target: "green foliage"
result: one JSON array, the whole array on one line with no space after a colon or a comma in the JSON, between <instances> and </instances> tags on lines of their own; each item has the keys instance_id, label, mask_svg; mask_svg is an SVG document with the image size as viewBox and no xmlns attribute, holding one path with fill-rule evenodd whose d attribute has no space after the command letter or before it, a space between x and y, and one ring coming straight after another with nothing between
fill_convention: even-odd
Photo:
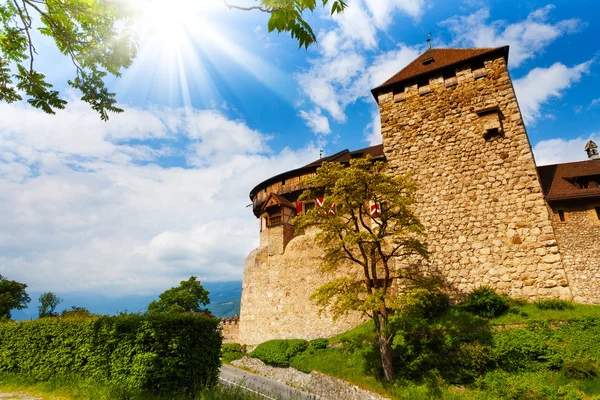
<instances>
[{"instance_id":1,"label":"green foliage","mask_svg":"<svg viewBox=\"0 0 600 400\"><path fill-rule=\"evenodd\" d=\"M545 329L539 328L534 330L526 329L510 329L504 330L494 335L493 345L491 347L491 358L497 367L509 372L530 371L546 370L547 369L556 370L560 369L562 363L562 359L555 349L546 342L549 338L550 332Z\"/></svg>"},{"instance_id":2,"label":"green foliage","mask_svg":"<svg viewBox=\"0 0 600 400\"><path fill-rule=\"evenodd\" d=\"M266 363L269 364L282 367L288 367L290 364L290 359L303 352L308 348L308 342L300 339L292 339L288 340L271 340L258 345L249 355L254 358L257 358Z\"/></svg>"},{"instance_id":3,"label":"green foliage","mask_svg":"<svg viewBox=\"0 0 600 400\"><path fill-rule=\"evenodd\" d=\"M235 360L243 358L246 354L246 346L241 345L237 343L224 343L222 349L222 361L228 363L229 363Z\"/></svg>"},{"instance_id":4,"label":"green foliage","mask_svg":"<svg viewBox=\"0 0 600 400\"><path fill-rule=\"evenodd\" d=\"M592 360L586 359L577 359L575 360L567 360L563 363L562 367L562 371L565 376L570 379L574 379L581 380L593 378L598 376L599 371L597 362Z\"/></svg>"},{"instance_id":5,"label":"green foliage","mask_svg":"<svg viewBox=\"0 0 600 400\"><path fill-rule=\"evenodd\" d=\"M309 341L308 349L310 350L314 350L325 349L328 347L329 343L328 339L324 338L320 338Z\"/></svg>"},{"instance_id":6,"label":"green foliage","mask_svg":"<svg viewBox=\"0 0 600 400\"><path fill-rule=\"evenodd\" d=\"M186 281L181 281L179 286L167 290L159 295L159 300L151 302L148 307L148 314L154 314L195 313L196 314L207 313L208 311L201 307L209 304L209 293L201 284L194 275Z\"/></svg>"},{"instance_id":7,"label":"green foliage","mask_svg":"<svg viewBox=\"0 0 600 400\"><path fill-rule=\"evenodd\" d=\"M79 318L79 319L92 317L93 315L87 308L83 307L76 306L72 306L70 310L65 309L61 313L61 317L64 318L75 318L75 319Z\"/></svg>"},{"instance_id":8,"label":"green foliage","mask_svg":"<svg viewBox=\"0 0 600 400\"><path fill-rule=\"evenodd\" d=\"M47 80L45 75L34 68L37 54L33 40L34 30L53 39L59 51L70 58L75 68L76 74L74 79L68 81L69 85L82 93L82 100L88 102L100 115L103 120L108 120L108 112L123 112L116 105L115 94L108 91L104 82L105 77L109 74L119 77L122 69L131 66L137 50L136 39L131 28L132 21L121 3L109 1L70 0L60 1L45 0L39 1L27 0L19 1L11 0L0 6L0 101L13 102L22 100L24 95L30 105L53 115L56 109L63 109L67 103ZM15 64L15 73L11 73L10 64Z\"/></svg>"},{"instance_id":9,"label":"green foliage","mask_svg":"<svg viewBox=\"0 0 600 400\"><path fill-rule=\"evenodd\" d=\"M483 286L474 290L467 296L462 305L465 309L477 315L488 318L497 317L507 312L510 306L510 299L505 295L497 293L492 287Z\"/></svg>"},{"instance_id":10,"label":"green foliage","mask_svg":"<svg viewBox=\"0 0 600 400\"><path fill-rule=\"evenodd\" d=\"M538 309L545 310L560 310L573 309L574 305L570 302L565 300L559 299L549 299L547 300L537 300L533 303Z\"/></svg>"},{"instance_id":11,"label":"green foliage","mask_svg":"<svg viewBox=\"0 0 600 400\"><path fill-rule=\"evenodd\" d=\"M11 310L15 309L20 310L27 308L27 303L29 303L31 299L26 292L27 285L15 281L9 280L0 274L0 321L6 320L10 320L11 316Z\"/></svg>"},{"instance_id":12,"label":"green foliage","mask_svg":"<svg viewBox=\"0 0 600 400\"><path fill-rule=\"evenodd\" d=\"M191 315L171 315L149 316L124 315L113 317L79 318L48 318L25 322L0 324L0 373L20 374L34 381L45 381L53 377L77 376L81 378L107 383L121 389L153 393L195 392L206 386L213 386L217 381L220 364L221 336L218 326L219 320Z\"/></svg>"},{"instance_id":13,"label":"green foliage","mask_svg":"<svg viewBox=\"0 0 600 400\"><path fill-rule=\"evenodd\" d=\"M318 40L311 27L304 18L304 12L308 11L313 12L320 1L324 7L328 4L330 0L292 0L283 2L279 0L255 0L256 6L252 7L241 7L230 4L225 0L225 4L230 8L246 10L258 10L272 14L268 22L268 31L289 32L292 38L298 41L300 47L307 47ZM347 6L345 0L333 0L331 4L331 15L342 12Z\"/></svg>"},{"instance_id":14,"label":"green foliage","mask_svg":"<svg viewBox=\"0 0 600 400\"><path fill-rule=\"evenodd\" d=\"M40 295L39 300L40 305L38 306L39 312L39 318L52 317L58 316L58 314L54 312L56 308L63 300L51 292L45 292Z\"/></svg>"}]
</instances>

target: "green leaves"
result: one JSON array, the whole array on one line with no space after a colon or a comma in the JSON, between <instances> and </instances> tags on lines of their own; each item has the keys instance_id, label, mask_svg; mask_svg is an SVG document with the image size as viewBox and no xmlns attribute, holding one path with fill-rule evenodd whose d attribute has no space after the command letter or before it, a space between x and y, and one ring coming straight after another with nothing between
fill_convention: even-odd
<instances>
[{"instance_id":1,"label":"green leaves","mask_svg":"<svg viewBox=\"0 0 600 400\"><path fill-rule=\"evenodd\" d=\"M0 321L4 320L8 320L12 317L10 311L14 309L21 310L27 308L27 304L31 300L29 296L26 292L27 285L15 281L9 280L1 275L0 276Z\"/></svg>"},{"instance_id":2,"label":"green leaves","mask_svg":"<svg viewBox=\"0 0 600 400\"><path fill-rule=\"evenodd\" d=\"M88 102L94 110L98 112L103 120L108 120L110 112L123 112L116 105L115 94L108 91L104 82L105 77L109 74L119 77L122 69L131 66L137 51L137 41L131 30L131 16L127 15L117 2L100 0L9 0L6 4L0 5L0 101L12 102L22 100L22 94L26 96L29 104L53 115L57 109L63 109L67 103L46 79L45 75L35 69L36 49L32 39L34 29L53 39L59 51L70 58L75 68L75 77L67 82L81 92L83 101Z\"/></svg>"},{"instance_id":3,"label":"green leaves","mask_svg":"<svg viewBox=\"0 0 600 400\"><path fill-rule=\"evenodd\" d=\"M210 304L208 293L194 275L186 281L181 281L179 286L167 290L160 295L158 301L153 301L148 305L148 314L165 314L188 313L200 314L208 311L200 307Z\"/></svg>"},{"instance_id":4,"label":"green leaves","mask_svg":"<svg viewBox=\"0 0 600 400\"><path fill-rule=\"evenodd\" d=\"M110 384L128 390L165 394L185 392L189 394L215 384L218 380L222 339L217 319L186 315L150 316L122 315L115 317L85 318L48 318L16 323L0 323L0 373L13 373L23 375L38 381L46 381L50 378L76 376ZM153 397L142 395L138 398Z\"/></svg>"}]
</instances>

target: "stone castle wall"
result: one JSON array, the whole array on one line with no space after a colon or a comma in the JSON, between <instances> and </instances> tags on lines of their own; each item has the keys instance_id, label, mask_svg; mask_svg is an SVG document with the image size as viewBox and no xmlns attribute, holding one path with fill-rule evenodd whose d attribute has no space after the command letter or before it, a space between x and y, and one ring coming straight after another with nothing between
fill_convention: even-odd
<instances>
[{"instance_id":1,"label":"stone castle wall","mask_svg":"<svg viewBox=\"0 0 600 400\"><path fill-rule=\"evenodd\" d=\"M262 246L251 253L245 261L240 316L240 343L248 345L256 345L268 340L298 338L309 340L317 338L333 336L353 328L366 319L357 313L352 313L335 321L327 314L319 315L319 308L309 299L315 289L334 277L322 274L320 270L323 252L314 244L314 234L309 233L291 239L284 251L276 253L272 247ZM341 268L342 273L348 273L348 268Z\"/></svg>"},{"instance_id":2,"label":"stone castle wall","mask_svg":"<svg viewBox=\"0 0 600 400\"><path fill-rule=\"evenodd\" d=\"M222 319L220 324L222 331L223 343L240 343L239 328L239 318L235 317L237 318L232 318Z\"/></svg>"},{"instance_id":3,"label":"stone castle wall","mask_svg":"<svg viewBox=\"0 0 600 400\"><path fill-rule=\"evenodd\" d=\"M557 240L569 281L573 291L575 301L585 303L600 303L600 220L594 207L600 207L600 202L597 203L578 206L560 207L555 207L554 220L554 226ZM559 220L558 209L563 210L565 217L565 222Z\"/></svg>"},{"instance_id":4,"label":"stone castle wall","mask_svg":"<svg viewBox=\"0 0 600 400\"><path fill-rule=\"evenodd\" d=\"M572 298L548 209L543 196L530 146L504 58L499 57L485 62L485 68L474 71L467 65L458 68L455 77L445 79L441 74L429 80L429 85L407 86L402 93L386 93L379 96L384 151L393 174L413 173L418 186L417 213L428 231L427 241L432 252L431 265L444 275L451 289L463 294L481 285L490 285L512 296L523 298Z\"/></svg>"}]
</instances>

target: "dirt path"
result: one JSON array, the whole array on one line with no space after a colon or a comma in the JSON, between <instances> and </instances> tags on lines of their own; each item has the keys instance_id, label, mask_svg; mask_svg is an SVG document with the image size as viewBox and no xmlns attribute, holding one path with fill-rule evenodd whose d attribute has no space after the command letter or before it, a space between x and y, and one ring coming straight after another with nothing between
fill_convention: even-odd
<instances>
[{"instance_id":1,"label":"dirt path","mask_svg":"<svg viewBox=\"0 0 600 400\"><path fill-rule=\"evenodd\" d=\"M0 393L0 400L44 400L44 399L40 397L36 397L29 394L23 393Z\"/></svg>"}]
</instances>

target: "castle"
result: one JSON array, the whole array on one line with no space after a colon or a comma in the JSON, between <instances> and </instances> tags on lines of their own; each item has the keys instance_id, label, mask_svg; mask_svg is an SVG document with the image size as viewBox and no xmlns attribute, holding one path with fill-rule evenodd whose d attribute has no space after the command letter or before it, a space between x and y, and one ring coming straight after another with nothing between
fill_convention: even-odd
<instances>
[{"instance_id":1,"label":"castle","mask_svg":"<svg viewBox=\"0 0 600 400\"><path fill-rule=\"evenodd\" d=\"M348 163L352 158L369 155L374 159L387 160L392 174L412 173L418 187L417 214L427 229L427 241L432 254L429 264L444 276L450 290L463 294L481 285L489 285L512 296L528 299L545 298L563 298L585 303L600 303L600 162L597 145L591 141L586 145L589 161L536 167L507 66L509 48L461 49L430 49L372 92L379 106L383 144L351 152L346 150L268 179L255 187L250 193L254 213L260 222L260 246L249 255L245 264L238 341L251 346L273 338L314 338L331 336L356 326L365 319L357 313L334 322L309 301L310 294L326 279L319 272L322 253L314 244L314 233L294 236L293 216L319 205L319 200L298 202L298 197L304 189L303 178L313 175L324 161Z\"/></svg>"}]
</instances>

